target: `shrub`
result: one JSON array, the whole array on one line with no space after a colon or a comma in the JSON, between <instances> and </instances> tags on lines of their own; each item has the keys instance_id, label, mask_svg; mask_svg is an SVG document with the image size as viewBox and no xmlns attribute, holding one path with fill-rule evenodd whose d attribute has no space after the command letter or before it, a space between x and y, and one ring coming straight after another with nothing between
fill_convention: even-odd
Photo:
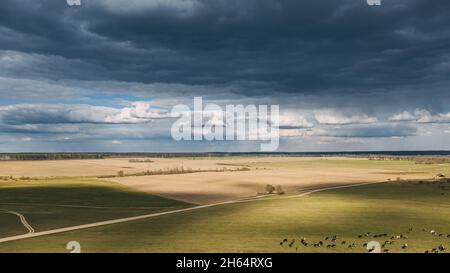
<instances>
[{"instance_id":1,"label":"shrub","mask_svg":"<svg viewBox=\"0 0 450 273\"><path fill-rule=\"evenodd\" d=\"M118 176L120 177L124 177L124 171L120 170L122 171L118 171Z\"/></svg>"},{"instance_id":2,"label":"shrub","mask_svg":"<svg viewBox=\"0 0 450 273\"><path fill-rule=\"evenodd\" d=\"M277 185L275 188L276 193L280 195L284 194L285 193L281 185Z\"/></svg>"},{"instance_id":3,"label":"shrub","mask_svg":"<svg viewBox=\"0 0 450 273\"><path fill-rule=\"evenodd\" d=\"M267 184L266 187L266 192L270 194L271 194L276 190L274 186L269 184Z\"/></svg>"}]
</instances>

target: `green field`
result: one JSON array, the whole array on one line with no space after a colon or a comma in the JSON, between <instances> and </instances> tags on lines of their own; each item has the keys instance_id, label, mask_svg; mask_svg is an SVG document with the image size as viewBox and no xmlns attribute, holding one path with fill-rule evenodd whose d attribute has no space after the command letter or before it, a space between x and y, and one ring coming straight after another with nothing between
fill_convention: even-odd
<instances>
[{"instance_id":1,"label":"green field","mask_svg":"<svg viewBox=\"0 0 450 273\"><path fill-rule=\"evenodd\" d=\"M65 248L66 243L74 240L80 242L83 252L296 252L295 246L280 246L280 241L285 238L289 240L296 239L296 245L302 236L309 242L325 241L326 236L338 235L337 246L333 248L322 247L318 248L299 246L297 252L367 252L364 243L375 240L383 242L392 236L403 235L409 239L394 239L395 243L387 247L391 252L424 252L442 244L448 249L450 245L450 239L446 237L450 232L450 184L440 182L420 184L416 182L392 182L316 193L304 197L260 200L254 202L230 204L155 218L52 235L0 244L0 252L68 252ZM157 200L166 206L183 205L165 200ZM373 238L372 234L389 234L386 238ZM142 197L135 205L143 206L147 197ZM350 243L355 243L356 247L352 249L347 248ZM371 236L357 237L371 231ZM438 235L431 235L430 230L435 230ZM30 212L29 216L39 216ZM403 249L405 242L409 246Z\"/></svg>"}]
</instances>

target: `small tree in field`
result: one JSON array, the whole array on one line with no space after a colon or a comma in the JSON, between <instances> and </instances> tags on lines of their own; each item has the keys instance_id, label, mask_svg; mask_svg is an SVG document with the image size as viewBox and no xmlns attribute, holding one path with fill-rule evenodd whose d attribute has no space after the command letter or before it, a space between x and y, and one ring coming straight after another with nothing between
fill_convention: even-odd
<instances>
[{"instance_id":1,"label":"small tree in field","mask_svg":"<svg viewBox=\"0 0 450 273\"><path fill-rule=\"evenodd\" d=\"M120 177L124 177L124 171L120 170L122 171L118 171L118 176Z\"/></svg>"},{"instance_id":2,"label":"small tree in field","mask_svg":"<svg viewBox=\"0 0 450 273\"><path fill-rule=\"evenodd\" d=\"M266 192L270 194L271 194L275 191L275 187L273 185L269 184L267 184L266 187Z\"/></svg>"},{"instance_id":3,"label":"small tree in field","mask_svg":"<svg viewBox=\"0 0 450 273\"><path fill-rule=\"evenodd\" d=\"M281 185L277 185L275 188L276 193L280 195L284 194L285 193L284 190L283 190Z\"/></svg>"}]
</instances>

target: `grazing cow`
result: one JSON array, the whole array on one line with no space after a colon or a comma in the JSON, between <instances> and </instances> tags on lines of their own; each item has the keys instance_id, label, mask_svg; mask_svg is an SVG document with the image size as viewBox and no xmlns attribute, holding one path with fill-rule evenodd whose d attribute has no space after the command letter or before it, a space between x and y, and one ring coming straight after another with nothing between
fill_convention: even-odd
<instances>
[{"instance_id":1,"label":"grazing cow","mask_svg":"<svg viewBox=\"0 0 450 273\"><path fill-rule=\"evenodd\" d=\"M441 244L438 248L439 251L444 251L447 249Z\"/></svg>"},{"instance_id":2,"label":"grazing cow","mask_svg":"<svg viewBox=\"0 0 450 273\"><path fill-rule=\"evenodd\" d=\"M346 244L346 241L342 241L341 244L344 245Z\"/></svg>"},{"instance_id":3,"label":"grazing cow","mask_svg":"<svg viewBox=\"0 0 450 273\"><path fill-rule=\"evenodd\" d=\"M408 244L406 242L404 245L403 243L402 249L406 249L408 246Z\"/></svg>"},{"instance_id":4,"label":"grazing cow","mask_svg":"<svg viewBox=\"0 0 450 273\"><path fill-rule=\"evenodd\" d=\"M388 249L384 249L383 252L385 253L389 253L391 251Z\"/></svg>"},{"instance_id":5,"label":"grazing cow","mask_svg":"<svg viewBox=\"0 0 450 273\"><path fill-rule=\"evenodd\" d=\"M435 234L436 236L436 233L433 229L432 231L431 229L430 234L434 236Z\"/></svg>"},{"instance_id":6,"label":"grazing cow","mask_svg":"<svg viewBox=\"0 0 450 273\"><path fill-rule=\"evenodd\" d=\"M285 239L287 238L283 239L284 240L280 242L280 246L281 246L289 240Z\"/></svg>"},{"instance_id":7,"label":"grazing cow","mask_svg":"<svg viewBox=\"0 0 450 273\"><path fill-rule=\"evenodd\" d=\"M362 238L364 236L362 235L358 235L358 238Z\"/></svg>"},{"instance_id":8,"label":"grazing cow","mask_svg":"<svg viewBox=\"0 0 450 273\"><path fill-rule=\"evenodd\" d=\"M308 244L306 240L306 238L301 238L301 242L300 240L301 244L303 244L304 246L308 246Z\"/></svg>"}]
</instances>

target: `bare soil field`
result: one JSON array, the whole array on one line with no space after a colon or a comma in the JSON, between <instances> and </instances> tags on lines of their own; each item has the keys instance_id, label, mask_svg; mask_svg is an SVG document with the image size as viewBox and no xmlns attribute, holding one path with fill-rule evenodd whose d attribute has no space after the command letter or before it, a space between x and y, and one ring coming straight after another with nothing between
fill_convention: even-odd
<instances>
[{"instance_id":1,"label":"bare soil field","mask_svg":"<svg viewBox=\"0 0 450 273\"><path fill-rule=\"evenodd\" d=\"M73 177L92 176L115 175L120 171L127 173L136 173L149 170L156 170L183 166L186 168L200 168L205 169L223 167L216 165L216 160L188 160L177 158L172 159L152 158L152 162L130 162L133 158L110 158L108 159L93 159L71 160L26 161L10 161L0 162L0 176L10 176L19 177L23 176L30 177Z\"/></svg>"},{"instance_id":2,"label":"bare soil field","mask_svg":"<svg viewBox=\"0 0 450 273\"><path fill-rule=\"evenodd\" d=\"M232 160L235 164L245 164L250 167L250 171L241 172L199 173L176 175L163 175L132 177L120 177L109 179L110 180L133 188L142 191L192 203L201 204L213 203L251 197L263 192L267 184L280 185L288 193L319 187L364 182L373 182L402 179L403 180L430 179L435 175L435 171L432 167L400 162L381 162L357 159L327 158L251 158ZM206 166L210 162L198 161L201 165ZM229 160L218 160L222 162Z\"/></svg>"},{"instance_id":3,"label":"bare soil field","mask_svg":"<svg viewBox=\"0 0 450 273\"><path fill-rule=\"evenodd\" d=\"M104 178L101 179L118 183L140 191L196 204L206 204L252 197L265 191L266 184L281 185L287 193L318 187L363 182L372 182L402 179L430 179L440 172L448 170L450 175L450 165L440 164L431 165L419 164L409 161L392 161L370 160L358 158L330 157L266 157L259 157L168 158L146 158L140 162L132 162L131 158L117 158L86 160L23 161L0 162L0 176L27 177L95 177L109 175L116 175L121 170L127 175L145 171L160 170L183 167L195 170L211 170L211 172L205 172L182 174L133 176ZM249 171L231 171L243 167L249 168ZM229 171L223 172L212 172L216 170L225 168Z\"/></svg>"},{"instance_id":4,"label":"bare soil field","mask_svg":"<svg viewBox=\"0 0 450 273\"><path fill-rule=\"evenodd\" d=\"M246 164L253 163L291 162L293 158L281 157L235 157L219 158L216 157L212 158L138 158L143 161L150 160L154 162L131 162L134 158L119 158L97 159L64 160L26 161L0 161L0 176L29 177L74 177L91 176L114 175L121 171L128 173L136 173L149 170L165 169L184 166L184 168L201 169L207 169L226 168L231 169L241 167ZM295 158L295 160L310 160L314 158Z\"/></svg>"}]
</instances>

